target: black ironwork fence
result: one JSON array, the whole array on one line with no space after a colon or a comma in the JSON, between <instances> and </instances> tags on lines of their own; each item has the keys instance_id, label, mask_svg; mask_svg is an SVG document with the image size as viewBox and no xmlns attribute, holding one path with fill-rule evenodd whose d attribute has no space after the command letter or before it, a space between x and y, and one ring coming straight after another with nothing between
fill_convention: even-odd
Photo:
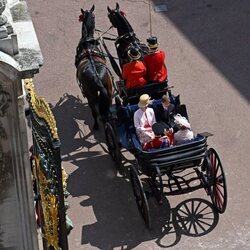
<instances>
[{"instance_id":1,"label":"black ironwork fence","mask_svg":"<svg viewBox=\"0 0 250 250\"><path fill-rule=\"evenodd\" d=\"M57 133L57 129L55 120L49 104L42 98L37 96L34 90L32 79L26 79L24 82L27 95L27 100L29 104L28 117L29 117L32 130L33 145L30 150L31 152L31 164L32 168L34 189L36 204L37 223L41 227L42 231L43 245L44 249L68 249L67 235L72 227L66 221L67 216L66 213L67 206L65 204L65 199L67 195L66 184L67 175L61 165L60 146L60 141Z\"/></svg>"}]
</instances>

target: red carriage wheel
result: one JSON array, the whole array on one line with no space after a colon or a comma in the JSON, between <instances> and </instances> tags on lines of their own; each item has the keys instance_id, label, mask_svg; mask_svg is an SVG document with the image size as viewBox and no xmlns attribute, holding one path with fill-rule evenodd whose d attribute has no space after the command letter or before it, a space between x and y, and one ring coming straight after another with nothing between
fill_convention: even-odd
<instances>
[{"instance_id":1,"label":"red carriage wheel","mask_svg":"<svg viewBox=\"0 0 250 250\"><path fill-rule=\"evenodd\" d=\"M212 187L211 197L213 202L219 213L223 213L226 209L227 201L227 195L226 180L222 164L221 163L220 159L217 152L212 148L211 147L208 151L208 157L210 161L212 168L213 177L212 182Z\"/></svg>"}]
</instances>

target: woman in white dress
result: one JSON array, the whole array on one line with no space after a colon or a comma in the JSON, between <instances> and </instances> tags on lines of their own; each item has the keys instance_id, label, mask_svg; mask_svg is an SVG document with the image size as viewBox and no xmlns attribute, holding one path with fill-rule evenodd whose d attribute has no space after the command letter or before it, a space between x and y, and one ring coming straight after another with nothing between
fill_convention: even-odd
<instances>
[{"instance_id":1,"label":"woman in white dress","mask_svg":"<svg viewBox=\"0 0 250 250\"><path fill-rule=\"evenodd\" d=\"M139 109L134 113L134 125L136 129L136 133L141 144L143 145L147 142L148 142L155 138L154 133L152 130L152 125L156 122L154 110L152 108L148 107L152 102L148 94L144 94L140 96L140 97L138 105Z\"/></svg>"}]
</instances>

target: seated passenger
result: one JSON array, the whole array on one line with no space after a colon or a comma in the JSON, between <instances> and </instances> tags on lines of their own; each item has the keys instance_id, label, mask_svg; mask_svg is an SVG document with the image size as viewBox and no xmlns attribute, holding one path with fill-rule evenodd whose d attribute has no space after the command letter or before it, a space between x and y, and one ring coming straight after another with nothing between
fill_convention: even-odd
<instances>
[{"instance_id":1,"label":"seated passenger","mask_svg":"<svg viewBox=\"0 0 250 250\"><path fill-rule=\"evenodd\" d=\"M186 143L193 139L194 139L194 135L191 129L191 128L190 124L187 119L179 114L178 113L175 117L174 115L175 122L179 129L175 134L174 132L174 139L173 143L174 145L178 145Z\"/></svg>"},{"instance_id":2,"label":"seated passenger","mask_svg":"<svg viewBox=\"0 0 250 250\"><path fill-rule=\"evenodd\" d=\"M144 56L143 61L145 65L147 70L147 74L146 78L148 82L160 82L166 81L168 77L167 70L165 63L165 53L163 50L159 50L158 48L157 37L154 36L147 39L147 43L149 48L149 54Z\"/></svg>"},{"instance_id":3,"label":"seated passenger","mask_svg":"<svg viewBox=\"0 0 250 250\"><path fill-rule=\"evenodd\" d=\"M135 88L142 86L146 84L146 78L145 80L146 72L146 68L143 62L138 60L141 58L141 54L137 48L132 47L129 51L128 49L128 56L129 56L131 60L130 62L123 65L122 71L122 75L124 82L125 80L125 85L126 89L130 89Z\"/></svg>"},{"instance_id":4,"label":"seated passenger","mask_svg":"<svg viewBox=\"0 0 250 250\"><path fill-rule=\"evenodd\" d=\"M169 128L167 124L162 122L158 122L158 123L153 124L152 129L155 135L155 138L152 140L144 144L143 148L144 150L153 149L158 149L167 147L171 146L172 140L172 133L171 129L169 132Z\"/></svg>"},{"instance_id":5,"label":"seated passenger","mask_svg":"<svg viewBox=\"0 0 250 250\"><path fill-rule=\"evenodd\" d=\"M147 142L152 140L154 137L154 133L152 130L152 125L156 122L155 117L154 110L151 108L147 106L152 103L148 94L144 94L140 96L140 97L138 105L139 109L134 113L134 124L136 131L137 136L139 140L142 145Z\"/></svg>"},{"instance_id":6,"label":"seated passenger","mask_svg":"<svg viewBox=\"0 0 250 250\"><path fill-rule=\"evenodd\" d=\"M161 99L161 104L156 105L155 109L154 109L157 123L158 122L164 122L171 127L174 128L175 122L174 124L175 106L172 104L171 104L169 99L167 95L163 95Z\"/></svg>"}]
</instances>

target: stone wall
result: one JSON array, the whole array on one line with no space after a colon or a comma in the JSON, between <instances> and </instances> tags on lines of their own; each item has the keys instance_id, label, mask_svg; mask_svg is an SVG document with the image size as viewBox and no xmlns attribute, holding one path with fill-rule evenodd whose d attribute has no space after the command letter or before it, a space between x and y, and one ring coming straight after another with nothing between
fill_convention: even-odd
<instances>
[{"instance_id":1,"label":"stone wall","mask_svg":"<svg viewBox=\"0 0 250 250\"><path fill-rule=\"evenodd\" d=\"M39 46L33 26L27 10L27 6L25 1L11 0L0 0L0 249L14 249L33 250L38 249L37 235L35 217L32 187L31 171L29 158L26 123L24 113L24 94L22 86L23 79L30 77L39 72L39 67L42 66L43 61Z\"/></svg>"}]
</instances>

